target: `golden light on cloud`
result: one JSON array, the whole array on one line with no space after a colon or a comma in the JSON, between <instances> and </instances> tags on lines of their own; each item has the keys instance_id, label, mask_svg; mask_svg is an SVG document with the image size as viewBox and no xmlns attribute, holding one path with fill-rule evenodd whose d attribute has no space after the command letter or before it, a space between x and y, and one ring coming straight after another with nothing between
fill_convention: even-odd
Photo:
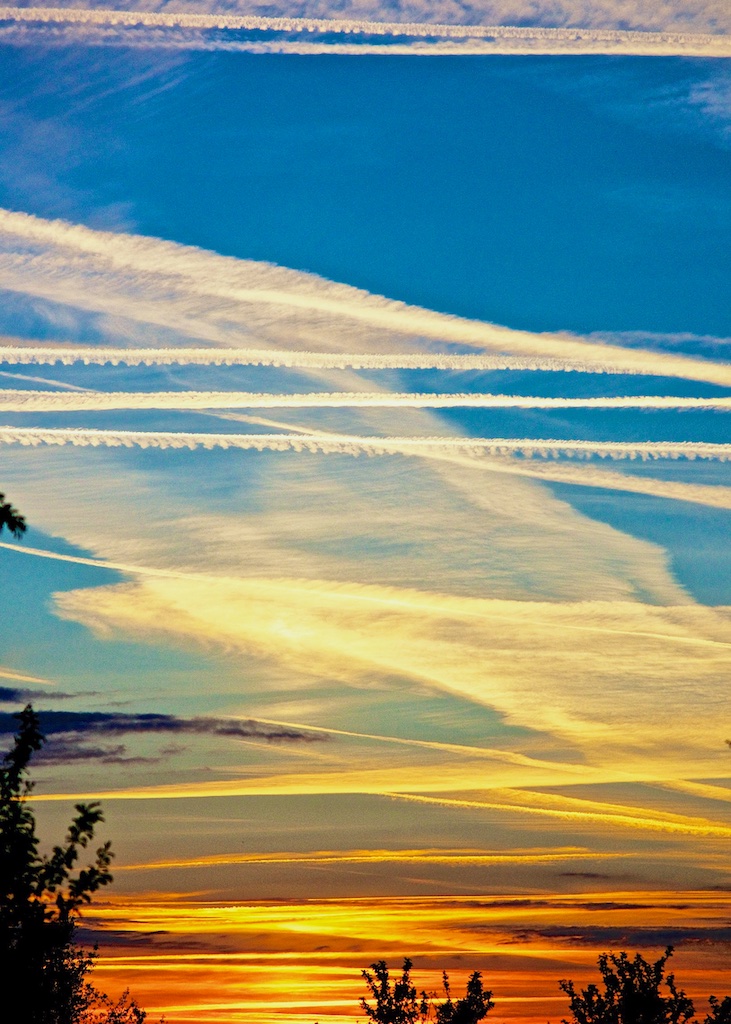
<instances>
[{"instance_id":1,"label":"golden light on cloud","mask_svg":"<svg viewBox=\"0 0 731 1024\"><path fill-rule=\"evenodd\" d=\"M406 678L498 709L511 724L550 733L576 745L591 765L617 764L630 773L644 763L644 771L656 774L678 755L668 747L683 744L688 772L716 767L725 748L719 717L723 682L731 666L731 612L689 605L670 608L627 602L554 603L497 601L391 588L299 580L153 580L58 595L59 612L107 636L115 630L135 636L193 641L276 661L305 675L327 675L353 684L373 671ZM693 698L695 714L692 722L678 722L674 697ZM535 653L541 654L542 687L535 689Z\"/></svg>"},{"instance_id":2,"label":"golden light on cloud","mask_svg":"<svg viewBox=\"0 0 731 1024\"><path fill-rule=\"evenodd\" d=\"M358 1019L357 999L363 990L359 971L381 956L397 969L403 956L414 957L417 986L438 990L441 970L446 966L457 991L470 970L483 970L486 985L493 990L500 1018L544 1022L565 1012L565 1001L557 986L558 977L588 978L609 934L646 934L650 953L663 944L663 936L700 935L706 940L680 949L673 966L692 994L705 995L724 982L723 961L713 944L723 944L729 909L729 893L687 892L680 903L676 892L609 890L564 896L539 892L472 897L388 898L229 903L162 895L111 901L91 914L99 925L130 932L161 933L165 948L150 946L142 953L133 939L127 951L112 945L100 964L100 974L111 987L130 977L152 1007L175 1023L200 1019L222 1021L254 1022L263 1018L275 1022L308 1020L314 1010L330 1024ZM227 952L215 950L216 937L225 937ZM186 949L187 938L196 938L196 949Z\"/></svg>"},{"instance_id":3,"label":"golden light on cloud","mask_svg":"<svg viewBox=\"0 0 731 1024\"><path fill-rule=\"evenodd\" d=\"M78 800L180 800L243 797L269 797L355 794L477 812L491 812L496 821L500 815L524 815L563 822L607 833L626 830L710 839L731 838L731 822L658 810L647 810L641 806L541 793L525 789L487 788L485 777L469 776L466 770L459 772L391 768L378 771L368 769L291 775L281 774L255 780L140 785L130 788L35 794L33 800L40 802L68 802ZM387 782L404 784L403 790L386 789ZM449 796L462 790L470 795ZM240 863L254 862L242 857Z\"/></svg>"},{"instance_id":4,"label":"golden light on cloud","mask_svg":"<svg viewBox=\"0 0 731 1024\"><path fill-rule=\"evenodd\" d=\"M206 867L226 867L234 865L274 865L372 863L438 863L458 866L462 864L533 864L572 860L611 859L611 855L593 852L577 847L562 848L556 847L550 849L501 852L465 849L382 849L313 851L309 853L228 853L134 864L121 864L116 871L149 871Z\"/></svg>"},{"instance_id":5,"label":"golden light on cloud","mask_svg":"<svg viewBox=\"0 0 731 1024\"><path fill-rule=\"evenodd\" d=\"M48 679L25 673L19 672L8 667L0 665L0 679L5 679L17 682L28 683L39 685L55 686L54 682Z\"/></svg>"},{"instance_id":6,"label":"golden light on cloud","mask_svg":"<svg viewBox=\"0 0 731 1024\"><path fill-rule=\"evenodd\" d=\"M459 799L393 792L384 794L393 798L418 803L433 803L441 806L516 812L586 823L593 823L607 827L615 826L690 836L722 837L731 836L731 824L725 825L705 819L667 813L647 812L639 807L618 806L607 802L584 800L524 791L496 791L484 800Z\"/></svg>"},{"instance_id":7,"label":"golden light on cloud","mask_svg":"<svg viewBox=\"0 0 731 1024\"><path fill-rule=\"evenodd\" d=\"M567 138L565 199L635 206L621 233L590 262L552 236L535 262L534 290L503 291L499 307L541 332L428 309L487 315L501 276L467 300L481 273L473 226L450 222L464 242L456 262L434 234L433 274L376 261L361 242L316 258L320 205L295 221L272 167L292 143L343 155L342 173L379 159L399 111L392 103L363 146L360 100L344 132L339 105L368 80L370 61L339 79L337 111L308 88L304 104L282 104L247 56L244 79L210 73L241 61L218 46L347 51L352 45L439 51L729 52L731 35L699 36L654 22L636 31L583 23L585 0L557 0L565 26L430 26L381 22L207 12L6 9L0 43L25 45L7 98L11 174L3 191L33 210L0 209L1 329L26 338L0 337L2 490L29 520L29 537L1 536L6 621L19 625L2 648L3 742L13 743L13 705L33 698L46 740L33 767L32 804L43 842L65 828L73 801L102 800L117 880L85 909L79 934L102 949L94 980L114 993L129 987L151 1018L187 1024L355 1024L363 967L413 956L417 985L435 990L448 969L456 992L476 969L496 996L495 1022L543 1024L566 1013L558 978L590 979L601 951L677 948L676 977L696 996L726 992L731 931L731 724L728 717L731 639L726 530L731 501L731 444L722 429L731 404L726 307L710 311L719 266L707 255L705 220L718 209L721 84L707 68L657 69L641 87L653 131L635 102L640 77L615 67L574 79L480 65L499 85L475 91L475 104L533 96L522 133L503 107L480 144L508 159L523 139L519 178L545 109ZM207 130L223 80L247 94L209 127L234 155L230 170L250 174L263 153L283 260L296 230L309 234L298 263L333 268L425 302L421 307L307 272L126 231L124 222L139 213L229 251L267 253L266 220L188 221L177 206L186 188L164 189L165 160L143 170L155 146ZM641 209L648 215L642 246L677 220L691 246L655 248L676 277L631 278L624 305L609 265L614 252L625 275L644 250L626 244ZM443 107L466 63L445 62L448 90L437 75L428 141L439 146ZM712 31L719 0L693 0L695 28ZM651 156L672 106L672 140L677 160ZM602 137L622 159L587 178ZM34 166L38 137L74 152ZM445 131L463 132L468 159L476 155L470 121L444 118ZM515 195L544 201L544 228L560 223L550 197L519 188ZM538 236L533 230L516 274L529 282ZM719 149L700 180L690 146ZM410 207L383 197L389 232ZM110 64L85 46L131 44ZM73 41L73 59L48 62L45 48ZM227 207L212 146L210 194ZM661 187L645 172L660 165L682 170ZM572 253L551 284L546 253ZM42 77L26 81L36 41L42 48ZM641 21L647 0L614 0ZM601 333L607 301L611 323L649 328ZM509 230L536 221L493 210ZM463 195L467 210L508 194ZM75 214L80 223L40 216L44 206ZM481 251L493 263L514 256L498 245ZM638 159L623 147L628 110ZM554 308L559 280L577 287ZM653 323L659 295L677 297Z\"/></svg>"}]
</instances>

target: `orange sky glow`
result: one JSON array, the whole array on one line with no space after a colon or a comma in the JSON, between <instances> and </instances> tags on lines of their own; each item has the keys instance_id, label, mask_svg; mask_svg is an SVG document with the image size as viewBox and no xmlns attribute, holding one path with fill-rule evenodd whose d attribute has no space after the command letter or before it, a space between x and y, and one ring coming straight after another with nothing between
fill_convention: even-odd
<instances>
[{"instance_id":1,"label":"orange sky glow","mask_svg":"<svg viewBox=\"0 0 731 1024\"><path fill-rule=\"evenodd\" d=\"M114 883L85 907L79 937L100 949L93 980L174 1024L357 1024L365 967L412 958L417 986L437 992L446 969L457 993L476 969L494 994L493 1024L557 1024L569 1012L559 979L588 983L603 952L675 953L670 965L703 1020L708 995L731 996L731 304L731 17L723 0L132 0L121 13L70 0L74 11L4 8L0 18L0 490L29 521L27 535L0 535L0 752L11 748L18 709L33 704L46 740L33 762L31 803L44 852L62 840L77 801L102 802L98 839L112 841Z\"/></svg>"},{"instance_id":2,"label":"orange sky glow","mask_svg":"<svg viewBox=\"0 0 731 1024\"><path fill-rule=\"evenodd\" d=\"M163 894L111 901L89 913L89 919L105 928L120 930L125 951L120 951L118 939L108 945L100 931L102 959L96 973L110 991L128 983L143 996L147 1006L174 1022L288 1022L319 1019L333 1023L358 1020L357 996L365 993L359 970L384 957L396 969L405 955L414 957L416 984L430 991L441 989L441 970L448 969L456 992L469 972L480 969L496 1000L493 1018L530 1022L555 1020L566 1011L566 1000L556 985L561 977L585 983L596 975L595 960L601 952L623 945L640 923L655 932L654 956L677 929L693 931L694 938L672 960L680 984L702 1005L708 994L726 990L727 954L708 942L714 928L727 930L731 895L717 892L688 892L680 899L675 891L585 893L559 898L553 895L333 900L233 904ZM151 935L150 944L140 945L138 935Z\"/></svg>"}]
</instances>

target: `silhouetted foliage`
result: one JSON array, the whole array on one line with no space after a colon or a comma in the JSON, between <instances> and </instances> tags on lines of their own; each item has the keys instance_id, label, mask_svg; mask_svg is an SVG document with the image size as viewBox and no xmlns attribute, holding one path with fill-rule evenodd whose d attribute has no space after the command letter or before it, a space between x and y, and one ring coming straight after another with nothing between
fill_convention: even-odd
<instances>
[{"instance_id":1,"label":"silhouetted foliage","mask_svg":"<svg viewBox=\"0 0 731 1024\"><path fill-rule=\"evenodd\" d=\"M80 909L91 901L92 895L111 882L111 844L107 841L96 850L92 863L79 868L78 860L93 840L96 827L104 818L98 803L78 804L63 844L55 846L50 855L40 855L35 818L27 800L34 786L28 778L28 767L33 754L42 748L44 740L36 713L29 704L16 717L20 725L12 749L4 756L0 770L0 995L4 1008L14 1011L9 1019L31 1024L142 1024L146 1015L126 996L116 1004L95 990L87 980L96 955L78 946L73 938Z\"/></svg>"},{"instance_id":2,"label":"silhouetted foliage","mask_svg":"<svg viewBox=\"0 0 731 1024\"><path fill-rule=\"evenodd\" d=\"M25 519L10 503L5 502L5 495L0 492L0 534L6 527L12 535L18 538L27 530Z\"/></svg>"},{"instance_id":3,"label":"silhouetted foliage","mask_svg":"<svg viewBox=\"0 0 731 1024\"><path fill-rule=\"evenodd\" d=\"M446 1001L435 1008L435 1012L437 1024L475 1024L485 1018L488 1013L494 1006L492 999L492 992L484 989L480 972L474 972L468 979L465 996L455 1002L451 999L451 988L446 970L443 974L443 985L446 996Z\"/></svg>"},{"instance_id":4,"label":"silhouetted foliage","mask_svg":"<svg viewBox=\"0 0 731 1024\"><path fill-rule=\"evenodd\" d=\"M704 1021L704 1024L731 1024L731 997L725 997L722 1001L711 994L709 1001L711 1008Z\"/></svg>"},{"instance_id":5,"label":"silhouetted foliage","mask_svg":"<svg viewBox=\"0 0 731 1024\"><path fill-rule=\"evenodd\" d=\"M562 980L558 985L569 997L571 1020L563 1019L562 1024L697 1024L692 1000L676 986L674 975L665 971L674 950L670 945L656 962L650 962L639 953L631 958L626 952L602 954L597 961L602 981L577 991L572 981ZM437 1024L479 1024L493 1008L492 992L485 990L480 971L469 976L465 996L453 1001L448 975L443 972L443 984L446 1000L441 1003L435 1001L435 995L422 991L419 995L411 979L412 960L405 958L401 977L392 981L385 960L372 963L370 971L361 971L373 1002L360 998L360 1006L373 1024L426 1024L433 1021ZM710 1009L700 1024L731 1024L731 997L720 998L709 996Z\"/></svg>"},{"instance_id":6,"label":"silhouetted foliage","mask_svg":"<svg viewBox=\"0 0 731 1024\"><path fill-rule=\"evenodd\" d=\"M104 994L95 993L95 1001L90 1011L84 1017L84 1024L144 1024L147 1018L146 1014L129 995L129 991L125 991L116 1003Z\"/></svg>"},{"instance_id":7,"label":"silhouetted foliage","mask_svg":"<svg viewBox=\"0 0 731 1024\"><path fill-rule=\"evenodd\" d=\"M572 1024L683 1024L694 1015L694 1005L682 990L677 990L673 973L665 975L665 968L674 948L670 946L654 964L638 954L631 960L624 951L618 954L608 953L599 957L598 965L602 978L603 992L595 983L577 993L572 981L561 980L558 985L569 997ZM725 1019L720 1013L720 1007L724 1005L723 1013L729 1012L723 1002L719 1008L719 1016L710 1019L721 1021Z\"/></svg>"},{"instance_id":8,"label":"silhouetted foliage","mask_svg":"<svg viewBox=\"0 0 731 1024\"><path fill-rule=\"evenodd\" d=\"M391 983L386 962L382 960L371 964L372 973L364 969L361 973L375 1004L370 1005L365 997L360 999L360 1005L370 1020L377 1024L415 1024L420 1020L426 1020L429 1007L429 1000L426 992L422 992L420 999L410 977L412 961L406 957L404 961L401 978Z\"/></svg>"},{"instance_id":9,"label":"silhouetted foliage","mask_svg":"<svg viewBox=\"0 0 731 1024\"><path fill-rule=\"evenodd\" d=\"M448 974L443 972L443 983L446 999L444 1003L436 1004L432 1002L432 997L423 990L419 995L410 977L412 960L405 958L400 979L391 982L387 965L383 960L373 963L370 971L362 970L362 974L374 1003L370 1004L366 998L359 999L361 1007L373 1024L415 1024L427 1021L433 1008L437 1024L478 1024L493 1007L492 993L484 990L480 972L474 972L469 978L465 996L455 1002L452 998Z\"/></svg>"}]
</instances>

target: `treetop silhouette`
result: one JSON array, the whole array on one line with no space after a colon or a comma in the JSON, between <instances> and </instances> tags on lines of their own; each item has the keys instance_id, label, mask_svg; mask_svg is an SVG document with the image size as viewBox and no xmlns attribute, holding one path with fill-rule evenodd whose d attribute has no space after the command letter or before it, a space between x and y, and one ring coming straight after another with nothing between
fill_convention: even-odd
<instances>
[{"instance_id":1,"label":"treetop silhouette","mask_svg":"<svg viewBox=\"0 0 731 1024\"><path fill-rule=\"evenodd\" d=\"M631 959L625 952L602 954L598 959L602 987L592 983L585 989L577 992L572 981L563 980L559 982L559 988L568 995L571 1021L563 1020L561 1024L685 1024L693 1018L695 1011L693 1002L683 991L677 988L674 975L665 973L666 965L673 952L673 946L668 946L662 956L652 964L639 953ZM720 1000L712 995L709 999L711 1009L702 1024L731 1024L731 996Z\"/></svg>"},{"instance_id":2,"label":"treetop silhouette","mask_svg":"<svg viewBox=\"0 0 731 1024\"><path fill-rule=\"evenodd\" d=\"M443 983L446 999L442 1004L433 1003L433 997L423 991L418 995L410 975L412 961L405 957L401 977L391 982L388 967L384 959L371 964L371 971L363 970L361 974L367 985L373 1004L365 998L360 998L360 1005L373 1024L417 1024L429 1020L433 1010L437 1024L478 1024L493 1007L492 993L484 990L480 972L474 972L468 980L466 993L463 998L453 1001L448 975L443 972Z\"/></svg>"},{"instance_id":3,"label":"treetop silhouette","mask_svg":"<svg viewBox=\"0 0 731 1024\"><path fill-rule=\"evenodd\" d=\"M5 501L5 495L0 492L0 535L5 527L17 540L26 532L27 528L25 517L18 512L11 504Z\"/></svg>"}]
</instances>

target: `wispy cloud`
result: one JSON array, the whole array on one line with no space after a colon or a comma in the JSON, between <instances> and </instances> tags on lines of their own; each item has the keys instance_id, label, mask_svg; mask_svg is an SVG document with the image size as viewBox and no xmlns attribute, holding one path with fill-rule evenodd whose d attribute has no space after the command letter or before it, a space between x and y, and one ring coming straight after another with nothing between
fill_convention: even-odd
<instances>
[{"instance_id":1,"label":"wispy cloud","mask_svg":"<svg viewBox=\"0 0 731 1024\"><path fill-rule=\"evenodd\" d=\"M40 700L62 701L76 699L80 697L96 696L97 694L91 691L86 691L82 693L71 693L54 690L50 691L0 686L0 702L14 704L25 703Z\"/></svg>"},{"instance_id":2,"label":"wispy cloud","mask_svg":"<svg viewBox=\"0 0 731 1024\"><path fill-rule=\"evenodd\" d=\"M253 720L206 717L182 718L174 715L153 713L133 713L129 714L101 712L49 711L38 711L41 731L48 736L63 734L121 735L130 734L188 734L209 735L234 738L263 740L269 742L321 742L327 739L326 735L313 731L270 726ZM0 733L12 733L16 731L18 723L16 716L6 712L0 712Z\"/></svg>"},{"instance_id":3,"label":"wispy cloud","mask_svg":"<svg viewBox=\"0 0 731 1024\"><path fill-rule=\"evenodd\" d=\"M375 460L329 457L319 462L316 476L302 472L300 455L274 456L262 465L261 512L250 510L244 491L236 495L235 508L195 510L160 476L164 500L128 462L121 473L117 451L101 448L30 449L6 447L4 478L24 507L35 509L38 528L63 536L97 557L96 561L122 568L157 567L173 578L181 569L201 574L287 576L392 583L462 593L492 593L504 596L558 596L562 599L614 598L642 592L664 603L680 603L688 598L670 579L661 550L585 518L530 480L502 473L490 487L480 474L451 463L456 454L441 452L425 460L395 455ZM50 485L60 498L49 507L43 497ZM245 468L240 487L250 489L252 476ZM338 511L347 506L353 514L345 519ZM94 463L93 484L89 479L90 459ZM386 550L379 538L390 537ZM130 502L137 512L129 518Z\"/></svg>"},{"instance_id":4,"label":"wispy cloud","mask_svg":"<svg viewBox=\"0 0 731 1024\"><path fill-rule=\"evenodd\" d=\"M15 379L45 384L58 388L70 391L82 392L92 390L78 385L67 383L52 379L23 373L15 373L8 371L0 371L0 376L4 378Z\"/></svg>"},{"instance_id":5,"label":"wispy cloud","mask_svg":"<svg viewBox=\"0 0 731 1024\"><path fill-rule=\"evenodd\" d=\"M578 464L567 461L526 459L520 454L513 456L491 456L468 454L433 448L410 452L415 456L478 473L492 473L581 486L648 495L664 499L684 501L724 509L731 507L731 488L721 485L705 485L611 472L588 462ZM251 415L232 413L219 413L218 418L270 427L285 431L311 432L292 423ZM333 436L324 430L316 433L325 439Z\"/></svg>"},{"instance_id":6,"label":"wispy cloud","mask_svg":"<svg viewBox=\"0 0 731 1024\"><path fill-rule=\"evenodd\" d=\"M81 313L52 327L70 345L9 343L0 348L7 369L62 363L71 386L41 379L30 387L130 387L128 392L0 392L6 410L61 412L58 421L162 430L44 429L41 415L2 429L2 484L33 525L68 555L8 543L0 553L10 570L47 557L42 578L58 590L56 633L75 637L102 690L123 672L131 707L156 707L135 680L139 665L171 714L45 713L47 799L68 801L70 790L108 798L129 870L121 885L165 887L165 870L183 887L221 886L208 904L185 910L125 907L126 926L167 929L189 942L229 943L226 927L277 949L282 1015L309 1016L291 1005L293 956L329 943L361 959L416 950L510 957L508 932L489 931L484 901L475 900L473 928L433 906L378 906L224 907L221 894L251 878L357 879L349 884L411 891L447 878L476 893L501 870L512 886L606 887L618 849L642 854L635 879L713 875L731 833L723 780L730 770L723 713L731 652L728 609L698 607L674 578L662 520L636 527L656 545L628 535L647 502L588 500L596 521L570 507L575 490L542 486L556 481L731 509L726 467L731 447L678 438L721 438L715 416L713 434L696 433L702 417L662 417L669 433L615 432L628 415L605 416L601 434L581 427L570 441L572 416L549 430L540 416L514 415L507 438L441 436L459 430L426 411L455 403L482 408L727 408L731 400L717 388L606 382L619 397L580 399L601 383L555 378L566 371L663 376L731 387L722 343L654 351L652 340L527 333L420 309L310 275L162 241L0 213L0 280L30 307L38 298ZM179 5L170 24L80 11L77 22L5 24L7 37L155 45L155 39L249 45L263 29L183 25ZM234 1016L268 1024L278 989L264 970L245 1012L224 959L207 989L192 982L208 965L160 961L160 991L195 1021ZM555 957L573 928L582 965L594 958L584 905L536 900L490 908L491 921L520 917L523 968L549 959L555 998ZM397 375L355 373L401 369L551 371L554 397L450 394L451 380L433 395L405 394ZM301 405L303 425L170 416L65 417L74 410L243 408ZM622 933L615 914L641 914L654 941L659 910L616 894L604 904L597 941ZM83 371L108 364L133 367L282 367L303 373L169 373ZM488 31L484 21L480 47L564 45L566 36ZM333 808L327 836L306 833L298 808ZM377 42L418 50L425 37L385 25ZM572 46L616 45L617 27L592 25ZM336 25L330 39L308 34L316 48L374 42ZM136 391L178 384L254 388L257 393ZM598 464L614 458L649 461L656 478ZM722 517L675 506L670 512L693 529ZM435 41L441 51L462 52L476 35L472 29ZM0 695L18 701L40 694L12 675ZM273 40L296 49L304 37L299 23ZM211 756L167 758L167 743ZM483 433L499 435L508 416L493 415ZM352 963L340 990L333 999L352 998ZM78 650L59 649L65 680ZM631 25L628 0L617 0L614 13ZM673 6L660 1L645 17L656 20ZM549 381L521 382L514 390L540 391ZM191 821L181 798L200 798ZM259 810L268 820L266 835L254 828ZM659 396L625 397L630 390L658 390ZM164 825L178 816L180 843ZM281 940L287 928L297 936L294 951ZM16 330L46 335L28 319ZM33 666L13 648L5 660ZM402 846L404 822L419 824ZM95 336L115 345L77 345ZM543 850L527 846L539 828ZM144 770L166 757L166 771Z\"/></svg>"},{"instance_id":7,"label":"wispy cloud","mask_svg":"<svg viewBox=\"0 0 731 1024\"><path fill-rule=\"evenodd\" d=\"M45 678L32 675L25 673L19 672L8 667L0 665L0 679L5 679L20 682L52 686L56 684L52 681Z\"/></svg>"},{"instance_id":8,"label":"wispy cloud","mask_svg":"<svg viewBox=\"0 0 731 1024\"><path fill-rule=\"evenodd\" d=\"M523 791L496 791L485 799L456 799L439 796L427 796L422 794L384 793L394 799L419 803L487 810L502 810L579 822L603 824L635 829L711 837L731 836L731 826L689 816L645 810L639 807L618 806L609 802L588 800Z\"/></svg>"},{"instance_id":9,"label":"wispy cloud","mask_svg":"<svg viewBox=\"0 0 731 1024\"><path fill-rule=\"evenodd\" d=\"M92 745L80 741L74 737L55 736L48 740L34 758L34 762L39 765L72 765L91 762L107 765L116 765L130 767L134 765L155 764L160 763L161 757L130 754L126 745L122 744Z\"/></svg>"},{"instance_id":10,"label":"wispy cloud","mask_svg":"<svg viewBox=\"0 0 731 1024\"><path fill-rule=\"evenodd\" d=\"M536 442L526 442L526 447L514 449L515 454L487 455L483 452L475 452L471 445L469 453L460 453L460 446L404 446L402 454L449 463L473 473L483 473L522 477L539 481L561 483L575 486L639 494L672 501L681 501L721 509L731 509L731 488L727 486L697 484L612 472L589 463L579 464L551 459L540 461L533 455L546 456L547 450L535 448ZM146 570L124 563L116 563L73 556L61 556L49 551L0 543L0 547L5 546L28 554L134 572ZM391 446L364 449L369 455L387 454L396 450L396 439L391 439ZM643 450L633 453L643 459L660 457ZM677 459L678 452L671 450L665 454ZM355 448L342 448L348 454L356 454ZM690 451L681 452L681 457L694 457ZM561 454L574 455L573 446ZM601 457L607 454L603 451L593 451ZM328 434L318 433L326 442ZM626 457L633 458L632 452L625 452ZM0 427L0 443L4 442ZM36 435L31 434L31 445ZM619 457L613 450L612 458ZM334 445L331 451L338 451Z\"/></svg>"},{"instance_id":11,"label":"wispy cloud","mask_svg":"<svg viewBox=\"0 0 731 1024\"><path fill-rule=\"evenodd\" d=\"M672 604L687 599L670 575L663 551L582 516L530 478L536 461L523 455L555 452L644 458L704 454L723 457L723 448L706 445L623 445L502 439L438 438L445 426L425 410L392 409L387 417L366 407L348 411L345 434L296 427L296 436L236 434L6 430L2 439L21 442L7 451L6 478L17 466L16 491L27 507L44 508L43 498L31 496L41 459L43 488L62 470L64 494L73 475L75 512L58 501L37 523L100 556L105 563L189 568L219 565L221 551L227 551L228 572L350 579L522 596L615 597L639 594ZM280 349L282 364L302 365L318 380L353 391L364 383L353 373L332 381L333 366L352 359L421 364L466 357L512 365L617 368L731 382L731 368L721 363L625 348L563 335L537 335L460 319L409 306L310 275L147 238L112 233L5 212L0 218L0 276L26 294L50 293L63 302L167 327L183 338L200 337L216 346L204 358L239 358L243 349L255 357ZM152 499L147 485L126 460L123 483L115 451L102 466L101 449L111 446L198 446L229 445L344 454L387 454L390 458L320 466L317 482L307 481L289 458L267 460L261 484L262 515L201 514L195 523L167 485L163 507ZM498 486L488 488L480 474L466 472L454 462L475 452L474 464L500 461ZM133 500L146 511L144 529L133 531L118 510ZM67 445L68 455L27 451L42 439ZM723 492L683 489L682 497L723 503ZM92 447L96 467L93 495L84 480ZM506 472L504 457L520 453L515 465L526 473ZM354 513L345 522L336 510L347 506ZM410 502L405 500L403 473L408 473ZM82 501L90 515L77 515Z\"/></svg>"},{"instance_id":12,"label":"wispy cloud","mask_svg":"<svg viewBox=\"0 0 731 1024\"><path fill-rule=\"evenodd\" d=\"M39 764L63 765L84 762L95 762L108 765L158 764L170 751L156 751L143 755L129 749L127 743L103 744L106 737L134 737L168 735L179 736L203 736L264 742L269 744L312 743L327 741L330 737L324 733L287 727L276 727L251 720L208 717L183 718L168 714L141 713L135 714L39 710L40 728L47 741L36 757ZM18 718L10 712L0 712L0 734L11 734L18 730ZM21 691L9 691L6 700L26 699ZM98 742L88 743L90 737Z\"/></svg>"},{"instance_id":13,"label":"wispy cloud","mask_svg":"<svg viewBox=\"0 0 731 1024\"><path fill-rule=\"evenodd\" d=\"M555 0L548 4L538 5L532 0L404 0L398 4L385 0L342 0L335 6L331 0L279 0L273 3L264 3L260 0L237 0L235 6L218 0L207 0L203 3L181 0L173 14L189 14L223 18L253 18L264 16L290 19L365 21L385 22L399 25L416 23L441 24L454 26L509 25L610 28L621 27L636 30L714 32L731 30L731 16L723 0L656 0L649 6L642 0ZM164 11L163 4L134 2L126 5L125 11L149 13ZM67 0L57 4L54 10L90 10L86 5ZM113 3L97 9L114 14Z\"/></svg>"},{"instance_id":14,"label":"wispy cloud","mask_svg":"<svg viewBox=\"0 0 731 1024\"><path fill-rule=\"evenodd\" d=\"M492 851L463 848L326 850L322 851L279 853L226 853L115 866L115 871L148 871L210 867L226 867L234 865L276 865L361 863L438 863L458 866L468 864L536 864L577 860L611 859L612 855L592 852L581 848L553 848L540 850Z\"/></svg>"},{"instance_id":15,"label":"wispy cloud","mask_svg":"<svg viewBox=\"0 0 731 1024\"><path fill-rule=\"evenodd\" d=\"M338 433L302 427L269 434L4 428L1 439L17 446L7 454L25 488L33 488L33 473L77 479L95 450L94 496L74 493L75 515L56 505L53 528L89 551L119 556L78 561L135 574L138 584L60 595L57 608L101 635L200 645L275 667L302 687L314 680L358 687L376 678L445 693L495 709L511 725L535 729L574 746L583 760L601 772L614 762L627 777L654 777L674 762L667 750L678 743L693 771L706 770L718 751L708 742L717 716L709 697L726 668L729 645L723 613L698 610L672 579L663 551L585 519L520 473L540 479L584 483L726 505L725 489L638 478L637 485L592 466L526 457L552 455L647 459L730 458L730 445L438 436L427 413L398 414L386 437L378 435L386 420L364 407L357 414L373 431ZM55 289L58 297L108 311L110 306L204 336L220 348L194 352L194 360L269 359L314 370L414 360L416 365L466 357L537 365L610 367L727 381L731 368L718 362L627 348L561 335L532 335L416 309L308 275L226 258L168 243L7 215L3 272L28 294ZM134 446L282 450L291 456L257 460L256 511L237 493L235 515L221 509L195 514L174 493L151 500L136 483L129 459L120 478L118 458L102 448ZM309 792L412 791L413 765L397 776L311 777ZM497 762L502 781L567 778L565 768ZM692 730L681 731L666 710L682 687L699 709ZM485 757L477 753L466 768L444 780L452 791L484 779ZM118 491L126 503L141 500L135 536L114 510ZM318 462L318 477L302 473L303 452L335 456ZM540 650L544 692L537 698L532 657ZM528 601L482 603L483 594L516 594ZM104 506L112 518L78 515L79 501L91 510ZM366 461L335 459L345 453L390 456ZM27 450L48 443L68 446L69 453ZM687 608L647 609L639 598ZM459 462L493 470L497 484ZM370 385L365 401L391 402ZM271 791L304 783L277 777ZM147 358L138 347L131 357L135 366ZM579 603L600 594L607 604Z\"/></svg>"},{"instance_id":16,"label":"wispy cloud","mask_svg":"<svg viewBox=\"0 0 731 1024\"><path fill-rule=\"evenodd\" d=\"M731 386L731 365L674 354L630 349L562 334L533 334L411 306L312 275L252 261L242 260L147 237L101 231L5 210L0 212L0 284L7 289L169 328L188 338L197 338L222 347L339 352L390 356L394 353L422 354L430 349L457 346L520 359L558 360L570 365L596 365L601 372L610 367Z\"/></svg>"},{"instance_id":17,"label":"wispy cloud","mask_svg":"<svg viewBox=\"0 0 731 1024\"><path fill-rule=\"evenodd\" d=\"M430 452L424 456L431 459L442 459L473 472L493 473L520 476L542 481L562 483L576 486L647 495L661 499L683 501L715 508L731 509L731 486L695 484L615 472L601 468L590 462L579 464L567 461L526 459L519 457L488 458L460 455L447 452Z\"/></svg>"},{"instance_id":18,"label":"wispy cloud","mask_svg":"<svg viewBox=\"0 0 731 1024\"><path fill-rule=\"evenodd\" d=\"M678 945L678 977L690 976L698 992L723 991L726 982L724 949L728 939L729 893L696 892L629 890L617 880L598 892L549 896L511 896L509 888L485 893L485 886L461 898L441 895L403 895L394 898L364 894L362 898L242 901L201 896L186 900L177 894L119 897L89 910L89 924L102 925L88 937L101 943L104 952L98 969L112 982L134 975L144 986L157 1013L173 1011L197 1021L236 1020L237 1024L262 1024L318 1014L344 1019L354 1011L360 968L380 956L399 963L404 955L415 956L417 985L438 990L447 949L457 957L446 964L455 982L471 970L484 970L507 1019L553 1020L565 1012L565 1001L557 992L556 977L588 977L595 971L596 955L613 945L654 950L672 942ZM226 948L215 947L225 935Z\"/></svg>"},{"instance_id":19,"label":"wispy cloud","mask_svg":"<svg viewBox=\"0 0 731 1024\"><path fill-rule=\"evenodd\" d=\"M328 678L355 685L373 675L414 681L497 709L511 725L540 729L575 745L592 766L620 765L628 777L677 776L678 750L682 749L686 771L711 773L725 755L725 735L718 721L717 695L731 658L728 611L692 606L669 608L622 602L549 603L469 599L399 589L289 580L191 581L159 577L141 582L57 595L59 611L103 635L184 638L276 662L301 677ZM676 706L690 702L695 709L692 722L678 720ZM541 689L536 691L534 661L540 651ZM537 766L523 765L526 779Z\"/></svg>"},{"instance_id":20,"label":"wispy cloud","mask_svg":"<svg viewBox=\"0 0 731 1024\"><path fill-rule=\"evenodd\" d=\"M113 790L101 789L60 793L39 793L33 799L44 802L53 802L84 799L137 800L215 799L224 797L335 794L368 794L398 801L477 812L495 812L508 815L516 814L573 824L577 827L628 830L682 836L727 839L731 836L731 824L706 817L675 813L661 809L649 810L639 805L624 805L605 800L580 798L541 793L525 789L496 788L481 791L476 781L465 796L455 797L448 794L458 789L457 772L448 772L439 792L425 780L419 784L417 770L411 770L411 789L390 790L383 788L389 770L334 772L236 780L224 780L162 785L141 785ZM408 783L406 770L390 770L394 781Z\"/></svg>"}]
</instances>

